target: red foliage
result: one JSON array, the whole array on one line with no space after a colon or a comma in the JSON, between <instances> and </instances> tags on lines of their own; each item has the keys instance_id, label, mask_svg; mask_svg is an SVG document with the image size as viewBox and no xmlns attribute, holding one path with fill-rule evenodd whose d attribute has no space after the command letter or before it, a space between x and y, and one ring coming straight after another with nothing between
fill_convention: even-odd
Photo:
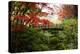
<instances>
[{"instance_id":1,"label":"red foliage","mask_svg":"<svg viewBox=\"0 0 80 54\"><path fill-rule=\"evenodd\" d=\"M25 27L24 25L16 25L16 26L11 28L11 32L20 32L24 31Z\"/></svg>"},{"instance_id":2,"label":"red foliage","mask_svg":"<svg viewBox=\"0 0 80 54\"><path fill-rule=\"evenodd\" d=\"M49 21L45 19L43 19L40 21L42 23L42 27L43 26L49 25Z\"/></svg>"},{"instance_id":3,"label":"red foliage","mask_svg":"<svg viewBox=\"0 0 80 54\"><path fill-rule=\"evenodd\" d=\"M28 15L29 15L29 17L23 15L22 17L21 15L17 15L17 16L15 16L15 18L16 20L22 20L24 22L28 23L29 21L32 24L32 26L34 26L35 27L40 25L39 23L41 23L42 26L46 26L47 25L49 27L50 26L50 22L47 19L42 19L42 20L36 16L36 13L29 13ZM18 25L12 29L12 31L21 31L20 29L23 28L21 25ZM30 18L29 18L30 17ZM23 30L23 29L22 29Z\"/></svg>"},{"instance_id":4,"label":"red foliage","mask_svg":"<svg viewBox=\"0 0 80 54\"><path fill-rule=\"evenodd\" d=\"M24 16L18 15L14 17L16 18L15 19L24 21L25 22L26 22L30 19L28 17L23 15Z\"/></svg>"},{"instance_id":5,"label":"red foliage","mask_svg":"<svg viewBox=\"0 0 80 54\"><path fill-rule=\"evenodd\" d=\"M31 24L34 26L38 26L40 21L41 20L37 17L35 15L32 19L31 17Z\"/></svg>"}]
</instances>

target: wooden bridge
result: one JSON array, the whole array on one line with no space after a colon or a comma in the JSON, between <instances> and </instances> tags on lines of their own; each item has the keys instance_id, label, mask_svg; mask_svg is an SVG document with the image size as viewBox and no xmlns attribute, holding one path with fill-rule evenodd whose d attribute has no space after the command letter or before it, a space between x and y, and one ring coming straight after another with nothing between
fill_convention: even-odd
<instances>
[{"instance_id":1,"label":"wooden bridge","mask_svg":"<svg viewBox=\"0 0 80 54\"><path fill-rule=\"evenodd\" d=\"M59 31L63 31L64 30L64 26L59 25L61 26L57 27L56 26L54 27L36 27L34 28L40 30L40 29L44 31L47 31L51 33L58 33Z\"/></svg>"}]
</instances>

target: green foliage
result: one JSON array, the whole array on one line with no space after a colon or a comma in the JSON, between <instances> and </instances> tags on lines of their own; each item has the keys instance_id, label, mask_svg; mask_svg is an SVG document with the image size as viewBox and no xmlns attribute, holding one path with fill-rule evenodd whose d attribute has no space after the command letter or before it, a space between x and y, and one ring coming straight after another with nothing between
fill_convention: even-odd
<instances>
[{"instance_id":1,"label":"green foliage","mask_svg":"<svg viewBox=\"0 0 80 54\"><path fill-rule=\"evenodd\" d=\"M78 32L77 27L77 20L75 19L70 19L72 20L68 19L63 22L64 28L64 30L59 31L61 30L54 30L44 31L41 29L35 29L32 27L28 27L30 28L26 27L24 32L11 32L11 50L14 52L22 52L29 51L27 52L34 51L39 51L52 50L56 50L71 49L77 49L78 47L77 48L78 43L77 38L77 30Z\"/></svg>"},{"instance_id":2,"label":"green foliage","mask_svg":"<svg viewBox=\"0 0 80 54\"><path fill-rule=\"evenodd\" d=\"M35 44L37 45L34 44L32 48L33 51L42 51L49 50L49 46L48 48L47 44Z\"/></svg>"},{"instance_id":3,"label":"green foliage","mask_svg":"<svg viewBox=\"0 0 80 54\"><path fill-rule=\"evenodd\" d=\"M15 32L17 33L13 32L12 31L11 37L12 35L11 40L12 38L11 42L12 40L11 44L12 42L12 47L11 47L14 52L27 51L33 51L37 50L35 51L42 50L48 50L48 46L46 46L47 42L46 43L47 39L46 41L46 36L45 36L42 34L41 34L36 30L32 28L28 28L23 32Z\"/></svg>"}]
</instances>

